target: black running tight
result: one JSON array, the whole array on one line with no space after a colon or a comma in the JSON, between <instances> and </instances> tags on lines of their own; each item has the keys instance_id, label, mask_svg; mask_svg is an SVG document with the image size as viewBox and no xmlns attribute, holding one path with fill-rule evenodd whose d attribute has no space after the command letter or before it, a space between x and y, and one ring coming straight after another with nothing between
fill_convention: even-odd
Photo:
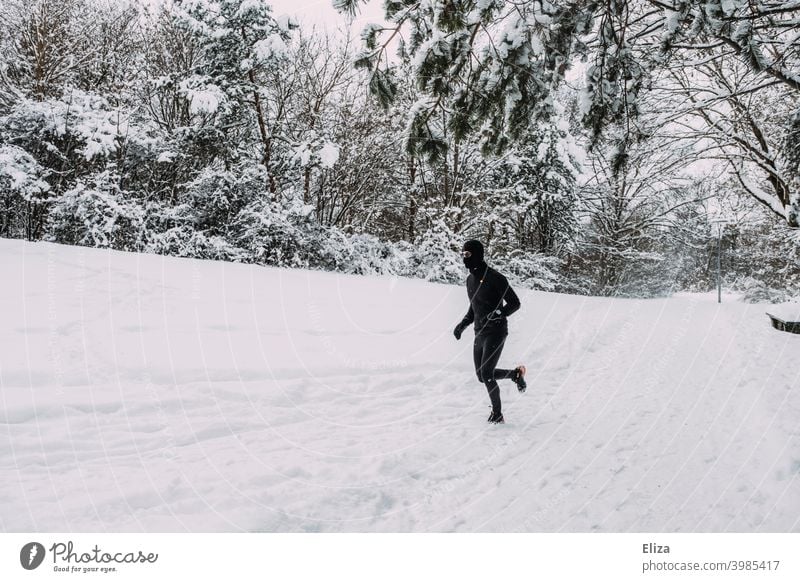
<instances>
[{"instance_id":1,"label":"black running tight","mask_svg":"<svg viewBox=\"0 0 800 582\"><path fill-rule=\"evenodd\" d=\"M502 414L499 388L496 379L513 379L516 371L496 368L505 342L506 334L480 334L475 336L473 355L476 372L479 381L486 385L492 406L493 414L498 415Z\"/></svg>"}]
</instances>

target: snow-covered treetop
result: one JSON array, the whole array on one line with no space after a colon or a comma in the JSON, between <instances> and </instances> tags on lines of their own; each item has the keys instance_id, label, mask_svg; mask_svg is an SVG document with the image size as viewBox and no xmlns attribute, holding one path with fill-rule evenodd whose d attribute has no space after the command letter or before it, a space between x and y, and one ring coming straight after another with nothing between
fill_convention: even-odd
<instances>
[{"instance_id":1,"label":"snow-covered treetop","mask_svg":"<svg viewBox=\"0 0 800 582\"><path fill-rule=\"evenodd\" d=\"M121 140L136 138L146 142L146 136L140 135L142 127L130 124L130 113L122 107L113 107L104 96L75 89L60 99L48 99L37 101L23 99L12 108L9 121L21 126L27 124L45 127L46 132L55 136L72 135L81 143L79 150L87 161L97 158L111 155L119 149Z\"/></svg>"},{"instance_id":2,"label":"snow-covered treetop","mask_svg":"<svg viewBox=\"0 0 800 582\"><path fill-rule=\"evenodd\" d=\"M451 112L451 130L457 137L481 129L487 150L502 150L532 121L549 117L553 112L550 93L563 80L565 71L578 55L594 61L587 71L586 123L598 134L605 125L637 116L637 99L653 68L670 66L669 57L680 51L735 51L755 69L799 91L797 34L800 30L800 1L751 3L744 0L570 0L558 3L539 0L521 3L503 0L473 0L457 3L444 0L397 0L386 3L386 18L392 26L369 25L363 32L364 50L356 62L373 73L372 91L385 99L394 93L383 71L391 66L386 49L396 35L404 38L403 49L410 54L420 89L432 98L429 107L417 110L418 121L409 125L420 130L438 106ZM355 12L362 0L337 0L334 5L341 11ZM777 40L789 44L768 58L767 49L774 52ZM425 135L407 137L419 142Z\"/></svg>"}]
</instances>

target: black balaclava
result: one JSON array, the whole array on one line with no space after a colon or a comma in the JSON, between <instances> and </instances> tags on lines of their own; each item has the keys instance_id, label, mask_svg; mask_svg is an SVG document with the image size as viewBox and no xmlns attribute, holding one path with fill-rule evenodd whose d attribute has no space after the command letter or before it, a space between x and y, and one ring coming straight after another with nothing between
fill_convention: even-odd
<instances>
[{"instance_id":1,"label":"black balaclava","mask_svg":"<svg viewBox=\"0 0 800 582\"><path fill-rule=\"evenodd\" d=\"M482 244L476 240L468 240L463 247L463 251L468 251L471 253L469 257L465 257L463 260L466 267L471 270L479 267L484 261L484 249Z\"/></svg>"}]
</instances>

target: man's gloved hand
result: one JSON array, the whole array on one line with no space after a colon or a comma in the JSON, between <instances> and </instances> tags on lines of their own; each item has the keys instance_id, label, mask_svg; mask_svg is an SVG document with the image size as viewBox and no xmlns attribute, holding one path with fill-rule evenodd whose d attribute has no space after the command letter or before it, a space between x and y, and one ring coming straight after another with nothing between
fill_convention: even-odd
<instances>
[{"instance_id":1,"label":"man's gloved hand","mask_svg":"<svg viewBox=\"0 0 800 582\"><path fill-rule=\"evenodd\" d=\"M498 321L504 318L503 312L499 309L497 309L487 316L487 321L491 322Z\"/></svg>"},{"instance_id":2,"label":"man's gloved hand","mask_svg":"<svg viewBox=\"0 0 800 582\"><path fill-rule=\"evenodd\" d=\"M465 328L465 326L460 322L455 328L453 332L454 336L455 336L456 340L460 340L462 334Z\"/></svg>"}]
</instances>

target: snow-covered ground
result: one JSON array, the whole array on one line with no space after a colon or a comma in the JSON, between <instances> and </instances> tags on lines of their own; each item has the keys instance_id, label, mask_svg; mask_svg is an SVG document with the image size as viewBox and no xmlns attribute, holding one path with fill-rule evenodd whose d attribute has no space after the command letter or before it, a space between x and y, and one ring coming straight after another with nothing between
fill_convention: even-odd
<instances>
[{"instance_id":1,"label":"snow-covered ground","mask_svg":"<svg viewBox=\"0 0 800 582\"><path fill-rule=\"evenodd\" d=\"M621 300L521 291L523 309L511 319L511 334L500 365L528 364L529 391L521 396L509 381L502 384L506 425L488 426L488 397L471 370L471 330L457 343L450 332L467 307L463 288L401 279L285 270L0 240L0 316L0 531L800 531L800 336L772 330L763 306L715 302L716 296L684 295L664 300Z\"/></svg>"}]
</instances>

